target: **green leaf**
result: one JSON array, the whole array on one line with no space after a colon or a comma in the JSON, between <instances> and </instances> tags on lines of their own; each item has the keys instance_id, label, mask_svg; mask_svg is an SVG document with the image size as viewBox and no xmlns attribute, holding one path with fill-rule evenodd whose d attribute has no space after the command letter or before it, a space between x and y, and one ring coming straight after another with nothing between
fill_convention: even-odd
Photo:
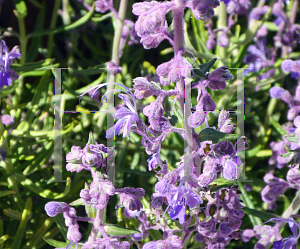
<instances>
[{"instance_id":1,"label":"green leaf","mask_svg":"<svg viewBox=\"0 0 300 249\"><path fill-rule=\"evenodd\" d=\"M289 152L287 153L286 153L282 155L279 155L284 158L288 158L292 153L293 152Z\"/></svg>"},{"instance_id":2,"label":"green leaf","mask_svg":"<svg viewBox=\"0 0 300 249\"><path fill-rule=\"evenodd\" d=\"M85 206L86 212L90 218L96 218L97 213L97 209L93 208L92 205L87 205Z\"/></svg>"},{"instance_id":3,"label":"green leaf","mask_svg":"<svg viewBox=\"0 0 300 249\"><path fill-rule=\"evenodd\" d=\"M85 204L82 198L80 198L70 203L69 205L74 206L85 205Z\"/></svg>"},{"instance_id":4,"label":"green leaf","mask_svg":"<svg viewBox=\"0 0 300 249\"><path fill-rule=\"evenodd\" d=\"M47 131L27 131L16 129L14 129L11 133L11 135L18 137L47 137L53 140L55 135L55 130ZM62 130L62 135L72 131L77 123L73 122L69 124Z\"/></svg>"},{"instance_id":5,"label":"green leaf","mask_svg":"<svg viewBox=\"0 0 300 249\"><path fill-rule=\"evenodd\" d=\"M7 96L9 94L13 93L18 86L19 86L19 82L18 81L14 81L10 86L4 86L4 87L0 89L0 96L3 97Z\"/></svg>"},{"instance_id":6,"label":"green leaf","mask_svg":"<svg viewBox=\"0 0 300 249\"><path fill-rule=\"evenodd\" d=\"M0 191L0 197L6 196L12 194L16 194L16 192L12 190L8 190L4 191Z\"/></svg>"},{"instance_id":7,"label":"green leaf","mask_svg":"<svg viewBox=\"0 0 300 249\"><path fill-rule=\"evenodd\" d=\"M217 186L232 185L233 182L224 178L225 177L220 177L222 178L219 178L214 181L209 185L212 185L217 184Z\"/></svg>"},{"instance_id":8,"label":"green leaf","mask_svg":"<svg viewBox=\"0 0 300 249\"><path fill-rule=\"evenodd\" d=\"M267 28L269 31L276 31L276 33L279 29L279 27L273 22L265 22L265 24L264 24Z\"/></svg>"},{"instance_id":9,"label":"green leaf","mask_svg":"<svg viewBox=\"0 0 300 249\"><path fill-rule=\"evenodd\" d=\"M8 209L3 209L4 214L9 217L17 220L21 220L22 218L22 214L21 212Z\"/></svg>"},{"instance_id":10,"label":"green leaf","mask_svg":"<svg viewBox=\"0 0 300 249\"><path fill-rule=\"evenodd\" d=\"M27 198L24 210L23 209L21 221L18 228L12 244L11 247L11 248L18 249L20 248L22 241L24 234L25 236L26 225L31 216L32 200L31 198Z\"/></svg>"},{"instance_id":11,"label":"green leaf","mask_svg":"<svg viewBox=\"0 0 300 249\"><path fill-rule=\"evenodd\" d=\"M69 192L71 185L71 181L70 177L67 178L66 185L65 189L63 193L56 193L52 191L49 189L44 189L40 187L33 182L29 179L20 174L15 173L14 176L16 180L17 181L23 186L29 189L42 197L46 198L57 199L61 198L67 195Z\"/></svg>"},{"instance_id":12,"label":"green leaf","mask_svg":"<svg viewBox=\"0 0 300 249\"><path fill-rule=\"evenodd\" d=\"M279 217L274 214L270 213L261 211L255 209L247 208L249 207L244 207L243 209L246 214L254 216L263 220L266 221L272 218L277 218ZM260 224L262 223L258 224L258 225L262 225Z\"/></svg>"},{"instance_id":13,"label":"green leaf","mask_svg":"<svg viewBox=\"0 0 300 249\"><path fill-rule=\"evenodd\" d=\"M0 244L3 244L9 237L9 235L4 235L0 237Z\"/></svg>"},{"instance_id":14,"label":"green leaf","mask_svg":"<svg viewBox=\"0 0 300 249\"><path fill-rule=\"evenodd\" d=\"M220 132L212 128L204 128L199 134L199 140L200 142L207 141L212 141L214 145L215 144L218 143L222 141L231 140L237 140L237 135L235 134L231 134Z\"/></svg>"},{"instance_id":15,"label":"green leaf","mask_svg":"<svg viewBox=\"0 0 300 249\"><path fill-rule=\"evenodd\" d=\"M10 66L14 71L18 73L21 72L25 72L39 70L45 70L46 67L51 65L54 61L54 59L45 59L37 62L33 62L22 64L13 64Z\"/></svg>"},{"instance_id":16,"label":"green leaf","mask_svg":"<svg viewBox=\"0 0 300 249\"><path fill-rule=\"evenodd\" d=\"M254 208L254 206L251 199L252 198L251 194L246 191L242 183L238 181L239 189L242 193L242 195L241 197L247 207L245 207L243 208L244 212L248 214L249 216L249 218L253 226L257 225L261 225L262 223L262 222L259 216L257 216L257 214L248 213L245 211L249 209L250 211L252 210L256 211Z\"/></svg>"},{"instance_id":17,"label":"green leaf","mask_svg":"<svg viewBox=\"0 0 300 249\"><path fill-rule=\"evenodd\" d=\"M174 105L175 96L169 96L165 98L163 106L164 106L166 112L171 118L169 120L172 126L183 129L184 127L184 121L182 113L180 104L178 100L176 98L176 101ZM173 106L173 110L172 108Z\"/></svg>"},{"instance_id":18,"label":"green leaf","mask_svg":"<svg viewBox=\"0 0 300 249\"><path fill-rule=\"evenodd\" d=\"M67 240L67 235L68 229L66 225L65 224L65 220L62 213L59 214L54 217L55 223L56 221L57 226L59 229L65 240Z\"/></svg>"},{"instance_id":19,"label":"green leaf","mask_svg":"<svg viewBox=\"0 0 300 249\"><path fill-rule=\"evenodd\" d=\"M91 10L85 15L78 20L73 23L69 25L60 27L56 27L51 29L44 30L36 32L33 33L28 35L27 38L33 37L36 36L40 36L45 35L58 33L64 31L68 31L78 27L82 25L88 21L92 16L94 12L95 8L95 4L93 4Z\"/></svg>"},{"instance_id":20,"label":"green leaf","mask_svg":"<svg viewBox=\"0 0 300 249\"><path fill-rule=\"evenodd\" d=\"M114 236L122 236L129 235L137 233L140 233L140 231L135 229L124 228L117 225L110 224L106 224L105 226L104 224L104 229L107 234Z\"/></svg>"},{"instance_id":21,"label":"green leaf","mask_svg":"<svg viewBox=\"0 0 300 249\"><path fill-rule=\"evenodd\" d=\"M205 74L210 71L210 70L214 64L216 62L217 58L215 58L210 61L206 63L204 63L200 65L199 66L202 72Z\"/></svg>"},{"instance_id":22,"label":"green leaf","mask_svg":"<svg viewBox=\"0 0 300 249\"><path fill-rule=\"evenodd\" d=\"M110 17L113 17L113 14L112 13L108 13L108 14L103 15L100 17L94 17L90 18L93 20L91 21L97 22L101 22L105 20Z\"/></svg>"},{"instance_id":23,"label":"green leaf","mask_svg":"<svg viewBox=\"0 0 300 249\"><path fill-rule=\"evenodd\" d=\"M266 150L261 150L254 156L259 157L268 157L272 156L272 150L268 150L270 149Z\"/></svg>"},{"instance_id":24,"label":"green leaf","mask_svg":"<svg viewBox=\"0 0 300 249\"><path fill-rule=\"evenodd\" d=\"M299 136L287 136L289 137L285 137L288 141L296 143L298 142Z\"/></svg>"},{"instance_id":25,"label":"green leaf","mask_svg":"<svg viewBox=\"0 0 300 249\"><path fill-rule=\"evenodd\" d=\"M285 136L287 133L287 131L276 121L274 117L271 116L270 119L271 123L275 129L279 132L280 135Z\"/></svg>"},{"instance_id":26,"label":"green leaf","mask_svg":"<svg viewBox=\"0 0 300 249\"><path fill-rule=\"evenodd\" d=\"M59 248L66 248L68 245L68 243L64 242L57 241L53 239L49 238L47 238L43 237L43 238L45 241L47 243L51 246Z\"/></svg>"}]
</instances>

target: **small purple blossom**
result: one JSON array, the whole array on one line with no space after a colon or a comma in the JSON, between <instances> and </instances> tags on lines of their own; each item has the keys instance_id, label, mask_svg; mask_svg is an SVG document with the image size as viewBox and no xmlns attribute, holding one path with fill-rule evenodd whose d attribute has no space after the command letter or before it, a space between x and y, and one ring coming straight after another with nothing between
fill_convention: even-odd
<instances>
[{"instance_id":1,"label":"small purple blossom","mask_svg":"<svg viewBox=\"0 0 300 249\"><path fill-rule=\"evenodd\" d=\"M3 124L8 126L9 125L13 124L15 120L14 119L13 117L7 114L6 114L2 116L1 117L1 121Z\"/></svg>"},{"instance_id":2,"label":"small purple blossom","mask_svg":"<svg viewBox=\"0 0 300 249\"><path fill-rule=\"evenodd\" d=\"M13 80L17 80L19 76L14 71L10 69L10 65L11 65L14 59L21 57L21 53L18 46L13 47L13 48L10 53L8 53L6 44L4 40L1 40L0 43L0 89L4 86L10 86Z\"/></svg>"},{"instance_id":3,"label":"small purple blossom","mask_svg":"<svg viewBox=\"0 0 300 249\"><path fill-rule=\"evenodd\" d=\"M190 208L194 208L197 204L202 204L202 199L187 185L183 186L183 183L180 183L180 185L178 188L177 192L173 195L171 196L170 200L170 204L172 209L170 213L170 218L173 219L179 219L180 224L183 224L186 218L186 206L187 204Z\"/></svg>"},{"instance_id":4,"label":"small purple blossom","mask_svg":"<svg viewBox=\"0 0 300 249\"><path fill-rule=\"evenodd\" d=\"M267 222L274 221L277 223L282 222L288 222L290 228L292 232L292 235L287 238L284 238L274 242L273 245L273 249L296 249L297 247L297 240L298 240L300 236L298 232L297 233L297 229L300 230L300 224L295 221L294 219L290 218L272 218Z\"/></svg>"}]
</instances>

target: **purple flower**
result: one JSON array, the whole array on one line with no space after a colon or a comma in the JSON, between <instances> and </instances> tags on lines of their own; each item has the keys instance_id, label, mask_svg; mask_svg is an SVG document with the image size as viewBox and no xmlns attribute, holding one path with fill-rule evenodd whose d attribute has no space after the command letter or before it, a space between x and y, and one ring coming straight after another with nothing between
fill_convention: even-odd
<instances>
[{"instance_id":1,"label":"purple flower","mask_svg":"<svg viewBox=\"0 0 300 249\"><path fill-rule=\"evenodd\" d=\"M190 8L192 11L196 19L202 20L211 19L214 15L214 11L213 9L217 7L220 4L218 0L207 1L203 0L197 0L193 1L187 1L186 6Z\"/></svg>"},{"instance_id":2,"label":"purple flower","mask_svg":"<svg viewBox=\"0 0 300 249\"><path fill-rule=\"evenodd\" d=\"M296 92L294 98L291 95L288 91L280 87L272 87L270 90L270 95L272 98L281 99L288 104L290 109L289 110L287 116L288 120L293 121L300 112L300 84L299 84L296 89ZM287 69L288 69L289 62L287 62L284 67Z\"/></svg>"},{"instance_id":3,"label":"purple flower","mask_svg":"<svg viewBox=\"0 0 300 249\"><path fill-rule=\"evenodd\" d=\"M8 53L6 44L4 40L1 40L0 43L0 90L3 86L7 86L11 85L12 81L18 79L19 76L14 71L10 69L10 65L12 64L13 60L20 57L21 53L18 46L13 47L13 48L10 53Z\"/></svg>"},{"instance_id":4,"label":"purple flower","mask_svg":"<svg viewBox=\"0 0 300 249\"><path fill-rule=\"evenodd\" d=\"M133 106L128 96L123 94L119 94L118 96L123 100L128 108L124 107L122 107L116 111L114 116L119 119L115 125L107 130L106 132L106 136L107 138L111 138L119 134L122 128L124 128L123 131L123 137L127 136L130 132L130 129L133 123L139 121L139 118L136 110L136 106L135 99L133 98L131 99L135 102Z\"/></svg>"},{"instance_id":5,"label":"purple flower","mask_svg":"<svg viewBox=\"0 0 300 249\"><path fill-rule=\"evenodd\" d=\"M233 181L239 178L240 176L240 170L237 164L234 162L230 160L226 160L226 161L224 166L223 175L225 179Z\"/></svg>"},{"instance_id":6,"label":"purple flower","mask_svg":"<svg viewBox=\"0 0 300 249\"><path fill-rule=\"evenodd\" d=\"M135 29L138 36L141 37L141 42L145 49L156 48L161 42L163 40L169 36L168 26L166 19L166 15L171 9L174 4L173 2L161 2L154 1L150 2L146 2L138 3L133 4L133 8L132 12L139 17L135 24Z\"/></svg>"},{"instance_id":7,"label":"purple flower","mask_svg":"<svg viewBox=\"0 0 300 249\"><path fill-rule=\"evenodd\" d=\"M144 196L145 192L142 188L137 188L137 189L126 187L125 188L116 190L120 197L120 202L125 208L124 213L127 218L135 217L134 216L135 212L132 213L131 211L140 211L143 207L143 203L139 200Z\"/></svg>"},{"instance_id":8,"label":"purple flower","mask_svg":"<svg viewBox=\"0 0 300 249\"><path fill-rule=\"evenodd\" d=\"M186 206L187 204L190 208L194 208L198 203L202 204L203 202L201 198L187 185L183 186L182 187L183 183L180 183L180 184L177 191L174 195L171 196L170 201L170 205L172 209L170 213L170 218L173 219L179 219L180 224L184 224L186 217Z\"/></svg>"},{"instance_id":9,"label":"purple flower","mask_svg":"<svg viewBox=\"0 0 300 249\"><path fill-rule=\"evenodd\" d=\"M237 15L238 14L247 14L247 10L251 8L252 5L250 0L230 0L227 6L227 11L228 13Z\"/></svg>"},{"instance_id":10,"label":"purple flower","mask_svg":"<svg viewBox=\"0 0 300 249\"><path fill-rule=\"evenodd\" d=\"M167 62L162 64L157 67L156 72L160 77L160 83L164 86L168 85L172 82L176 83L177 82L188 77L191 77L191 65L185 60L184 60L182 56L178 56Z\"/></svg>"},{"instance_id":11,"label":"purple flower","mask_svg":"<svg viewBox=\"0 0 300 249\"><path fill-rule=\"evenodd\" d=\"M271 52L266 46L266 38L259 39L261 40L255 39L255 41L256 45L250 45L247 50L250 54L247 54L244 58L244 63L249 64L250 69L245 70L245 75L249 72L257 72L261 70L263 68L265 68L274 64L274 59ZM274 69L273 69L257 77L257 80L265 79L273 75L274 73Z\"/></svg>"},{"instance_id":12,"label":"purple flower","mask_svg":"<svg viewBox=\"0 0 300 249\"><path fill-rule=\"evenodd\" d=\"M265 175L264 180L268 185L263 189L261 193L262 197L262 200L267 203L271 203L275 201L278 196L283 194L288 186L288 183L282 179L275 177L271 174L269 174L269 173Z\"/></svg>"},{"instance_id":13,"label":"purple flower","mask_svg":"<svg viewBox=\"0 0 300 249\"><path fill-rule=\"evenodd\" d=\"M14 123L14 118L7 114L6 114L2 116L1 117L1 122L5 125L10 125Z\"/></svg>"},{"instance_id":14,"label":"purple flower","mask_svg":"<svg viewBox=\"0 0 300 249\"><path fill-rule=\"evenodd\" d=\"M284 238L274 242L273 245L273 249L296 249L297 247L297 241L299 238L300 237L298 233L297 234L297 229L300 229L300 225L294 219L290 218L272 218L267 222L273 221L278 222L288 222L290 228L292 232L292 235L287 238Z\"/></svg>"},{"instance_id":15,"label":"purple flower","mask_svg":"<svg viewBox=\"0 0 300 249\"><path fill-rule=\"evenodd\" d=\"M113 1L111 0L97 0L95 3L95 10L99 12L103 13L107 11L112 9L113 7Z\"/></svg>"},{"instance_id":16,"label":"purple flower","mask_svg":"<svg viewBox=\"0 0 300 249\"><path fill-rule=\"evenodd\" d=\"M289 60L284 60L281 65L281 66L283 70L288 72L292 72L291 77L296 79L300 78L300 60L295 61Z\"/></svg>"},{"instance_id":17,"label":"purple flower","mask_svg":"<svg viewBox=\"0 0 300 249\"><path fill-rule=\"evenodd\" d=\"M80 196L84 201L87 205L91 205L96 209L101 209L105 208L108 203L109 199L109 196L111 196L115 194L115 189L111 182L107 180L102 179L98 174L99 173L93 173L93 181L90 186L90 190L86 189L81 190L80 195Z\"/></svg>"}]
</instances>

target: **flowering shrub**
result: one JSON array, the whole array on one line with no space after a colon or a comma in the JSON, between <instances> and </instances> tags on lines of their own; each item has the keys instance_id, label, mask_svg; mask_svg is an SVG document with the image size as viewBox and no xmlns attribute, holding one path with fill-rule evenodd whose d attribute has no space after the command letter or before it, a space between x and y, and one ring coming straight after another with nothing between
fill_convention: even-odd
<instances>
[{"instance_id":1,"label":"flowering shrub","mask_svg":"<svg viewBox=\"0 0 300 249\"><path fill-rule=\"evenodd\" d=\"M300 206L300 126L299 1L185 0L131 2L126 1L88 0L39 1L33 0L0 1L1 20L14 20L1 22L0 51L0 146L1 191L0 248L71 248L92 249L223 248L297 248L300 226L298 213Z\"/></svg>"}]
</instances>

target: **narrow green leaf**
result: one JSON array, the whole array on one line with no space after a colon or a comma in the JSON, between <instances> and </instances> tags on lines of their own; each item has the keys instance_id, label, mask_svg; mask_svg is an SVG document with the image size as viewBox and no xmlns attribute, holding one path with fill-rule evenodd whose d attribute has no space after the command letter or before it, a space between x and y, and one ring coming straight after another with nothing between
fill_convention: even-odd
<instances>
[{"instance_id":1,"label":"narrow green leaf","mask_svg":"<svg viewBox=\"0 0 300 249\"><path fill-rule=\"evenodd\" d=\"M80 198L70 203L69 205L74 206L85 205L85 204L82 198Z\"/></svg>"},{"instance_id":2,"label":"narrow green leaf","mask_svg":"<svg viewBox=\"0 0 300 249\"><path fill-rule=\"evenodd\" d=\"M47 137L51 139L53 139L55 135L55 131L54 130L48 131L29 131L27 132L23 130L14 129L11 133L11 135L18 137ZM77 123L79 122L73 122L69 124L62 130L62 134L65 134L72 131Z\"/></svg>"},{"instance_id":3,"label":"narrow green leaf","mask_svg":"<svg viewBox=\"0 0 300 249\"><path fill-rule=\"evenodd\" d=\"M271 123L273 126L277 131L280 135L285 136L287 133L287 131L276 121L274 117L271 116L270 119Z\"/></svg>"},{"instance_id":4,"label":"narrow green leaf","mask_svg":"<svg viewBox=\"0 0 300 249\"><path fill-rule=\"evenodd\" d=\"M268 157L272 156L272 152L273 154L272 150L263 150L259 151L255 156L258 157Z\"/></svg>"},{"instance_id":5,"label":"narrow green leaf","mask_svg":"<svg viewBox=\"0 0 300 249\"><path fill-rule=\"evenodd\" d=\"M110 17L113 17L113 15L110 11L110 13L104 15L100 17L92 17L91 20L95 22L101 22L105 20Z\"/></svg>"},{"instance_id":6,"label":"narrow green leaf","mask_svg":"<svg viewBox=\"0 0 300 249\"><path fill-rule=\"evenodd\" d=\"M68 229L66 225L65 224L65 220L62 213L59 214L54 217L55 223L56 221L57 226L59 229L65 240L67 240L67 235Z\"/></svg>"},{"instance_id":7,"label":"narrow green leaf","mask_svg":"<svg viewBox=\"0 0 300 249\"><path fill-rule=\"evenodd\" d=\"M36 32L33 33L28 35L27 38L33 37L36 36L40 36L45 35L58 33L64 31L68 31L78 27L82 25L88 21L92 16L94 12L95 8L95 4L94 3L90 11L85 15L78 20L73 23L69 25L60 27L56 27L52 29L49 29Z\"/></svg>"},{"instance_id":8,"label":"narrow green leaf","mask_svg":"<svg viewBox=\"0 0 300 249\"><path fill-rule=\"evenodd\" d=\"M4 86L4 87L0 89L0 96L3 97L7 96L9 94L14 92L19 85L19 82L18 81L14 81L10 86Z\"/></svg>"},{"instance_id":9,"label":"narrow green leaf","mask_svg":"<svg viewBox=\"0 0 300 249\"><path fill-rule=\"evenodd\" d=\"M172 117L169 120L172 126L183 129L184 127L184 121L182 113L180 104L178 100L176 98L176 101L174 105L175 96L169 96L164 99L169 103L165 103L164 106L166 108L166 112Z\"/></svg>"},{"instance_id":10,"label":"narrow green leaf","mask_svg":"<svg viewBox=\"0 0 300 249\"><path fill-rule=\"evenodd\" d=\"M217 58L215 58L210 61L206 63L204 63L198 66L200 67L200 68L203 72L205 74L210 71L210 70L214 64L216 62Z\"/></svg>"},{"instance_id":11,"label":"narrow green leaf","mask_svg":"<svg viewBox=\"0 0 300 249\"><path fill-rule=\"evenodd\" d=\"M22 218L22 213L18 211L7 209L3 209L4 214L9 217L17 220L21 220Z\"/></svg>"},{"instance_id":12,"label":"narrow green leaf","mask_svg":"<svg viewBox=\"0 0 300 249\"><path fill-rule=\"evenodd\" d=\"M43 238L45 241L47 243L51 246L59 248L66 248L68 245L69 244L65 242L61 242L50 238L47 238L43 237Z\"/></svg>"},{"instance_id":13,"label":"narrow green leaf","mask_svg":"<svg viewBox=\"0 0 300 249\"><path fill-rule=\"evenodd\" d=\"M232 140L237 140L237 135L235 134L231 134L220 132L212 128L204 128L199 134L199 140L200 142L207 141L211 141L215 144L221 142L221 141Z\"/></svg>"},{"instance_id":14,"label":"narrow green leaf","mask_svg":"<svg viewBox=\"0 0 300 249\"><path fill-rule=\"evenodd\" d=\"M293 152L289 152L287 153L286 153L282 155L279 155L284 158L288 158L292 153Z\"/></svg>"},{"instance_id":15,"label":"narrow green leaf","mask_svg":"<svg viewBox=\"0 0 300 249\"><path fill-rule=\"evenodd\" d=\"M49 189L44 189L38 186L33 182L29 179L20 174L15 173L14 176L17 181L23 186L29 189L42 197L47 198L53 199L57 199L62 198L68 194L71 186L71 181L70 177L67 178L66 185L65 189L63 193L56 193L52 191Z\"/></svg>"},{"instance_id":16,"label":"narrow green leaf","mask_svg":"<svg viewBox=\"0 0 300 249\"><path fill-rule=\"evenodd\" d=\"M135 229L124 228L117 225L110 224L106 224L105 226L104 224L104 229L107 234L114 236L122 236L129 235L137 233L141 232L140 231Z\"/></svg>"},{"instance_id":17,"label":"narrow green leaf","mask_svg":"<svg viewBox=\"0 0 300 249\"><path fill-rule=\"evenodd\" d=\"M3 244L9 237L9 235L4 235L0 237L0 244Z\"/></svg>"},{"instance_id":18,"label":"narrow green leaf","mask_svg":"<svg viewBox=\"0 0 300 249\"><path fill-rule=\"evenodd\" d=\"M254 206L250 198L251 195L246 191L242 183L238 181L239 189L242 193L242 195L241 197L244 202L246 206L246 207L243 208L244 212L248 214L249 216L249 218L253 226L257 225L261 225L262 223L262 222L259 216L257 216L258 213L252 215L253 211L252 213L249 213L245 212L249 209L250 211L253 210L255 211Z\"/></svg>"},{"instance_id":19,"label":"narrow green leaf","mask_svg":"<svg viewBox=\"0 0 300 249\"><path fill-rule=\"evenodd\" d=\"M277 32L279 28L274 22L265 22L265 24L264 24L267 28L269 31L276 31Z\"/></svg>"},{"instance_id":20,"label":"narrow green leaf","mask_svg":"<svg viewBox=\"0 0 300 249\"><path fill-rule=\"evenodd\" d=\"M54 218L50 217L44 221L37 231L35 231L34 236L27 242L25 247L21 248L24 249L29 249L36 248L36 245L40 245L41 244L40 241L41 241L43 237L42 236L46 233L53 223L54 222Z\"/></svg>"},{"instance_id":21,"label":"narrow green leaf","mask_svg":"<svg viewBox=\"0 0 300 249\"><path fill-rule=\"evenodd\" d=\"M272 218L277 218L279 217L274 214L270 213L261 211L254 209L246 207L243 208L243 209L246 214L256 217L265 221L266 221ZM259 225L263 224L261 223L259 224L257 225Z\"/></svg>"},{"instance_id":22,"label":"narrow green leaf","mask_svg":"<svg viewBox=\"0 0 300 249\"><path fill-rule=\"evenodd\" d=\"M22 213L22 218L20 224L18 228L12 244L11 248L18 249L20 248L22 241L24 234L25 236L26 225L31 216L32 200L31 198L27 198L25 205L25 207Z\"/></svg>"},{"instance_id":23,"label":"narrow green leaf","mask_svg":"<svg viewBox=\"0 0 300 249\"><path fill-rule=\"evenodd\" d=\"M217 184L217 186L225 186L232 185L233 183L233 181L228 180L223 177L221 177L217 179L210 184L211 185Z\"/></svg>"},{"instance_id":24,"label":"narrow green leaf","mask_svg":"<svg viewBox=\"0 0 300 249\"><path fill-rule=\"evenodd\" d=\"M54 59L45 59L37 62L33 62L22 64L13 64L10 66L14 71L18 73L23 72L33 71L38 70L44 70L46 67L52 65L50 64L54 62Z\"/></svg>"},{"instance_id":25,"label":"narrow green leaf","mask_svg":"<svg viewBox=\"0 0 300 249\"><path fill-rule=\"evenodd\" d=\"M93 208L92 205L86 205L85 208L87 213L90 218L96 218L97 213L97 209Z\"/></svg>"},{"instance_id":26,"label":"narrow green leaf","mask_svg":"<svg viewBox=\"0 0 300 249\"><path fill-rule=\"evenodd\" d=\"M285 137L288 141L296 143L298 142L299 136L289 136Z\"/></svg>"},{"instance_id":27,"label":"narrow green leaf","mask_svg":"<svg viewBox=\"0 0 300 249\"><path fill-rule=\"evenodd\" d=\"M4 191L0 191L0 197L6 196L12 194L16 194L16 192L12 190L8 190Z\"/></svg>"}]
</instances>

